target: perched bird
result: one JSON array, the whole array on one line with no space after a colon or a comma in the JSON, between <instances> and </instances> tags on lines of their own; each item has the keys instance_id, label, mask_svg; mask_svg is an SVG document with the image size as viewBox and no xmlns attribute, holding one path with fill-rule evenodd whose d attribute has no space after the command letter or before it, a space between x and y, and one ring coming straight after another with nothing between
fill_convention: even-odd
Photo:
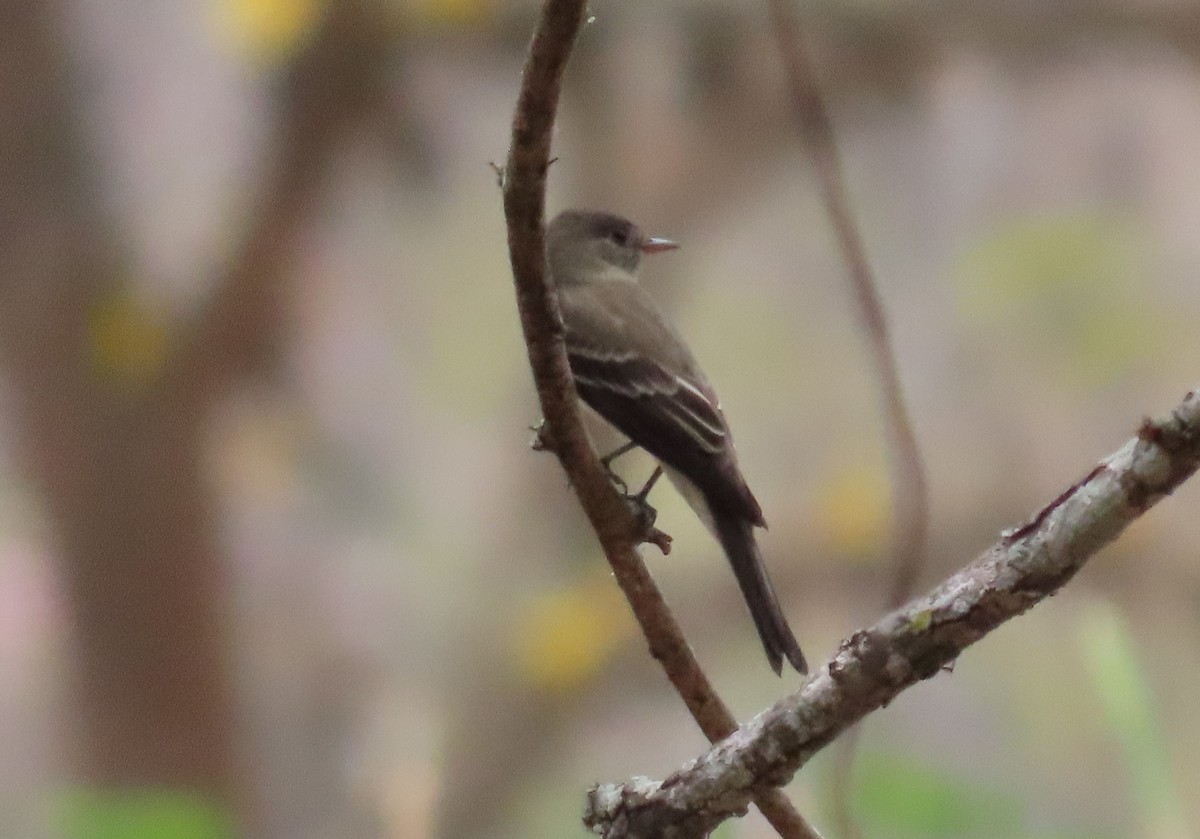
<instances>
[{"instance_id":1,"label":"perched bird","mask_svg":"<svg viewBox=\"0 0 1200 839\"><path fill-rule=\"evenodd\" d=\"M584 402L631 441L608 458L638 445L658 460L674 485L720 543L732 567L773 670L780 675L784 658L800 673L808 672L805 659L782 611L755 540L753 528L766 526L760 507L739 470L729 427L714 391L687 346L637 280L642 255L676 248L674 241L650 237L627 219L603 212L568 210L558 215L547 228L548 266L564 321L568 358L579 394Z\"/></svg>"}]
</instances>

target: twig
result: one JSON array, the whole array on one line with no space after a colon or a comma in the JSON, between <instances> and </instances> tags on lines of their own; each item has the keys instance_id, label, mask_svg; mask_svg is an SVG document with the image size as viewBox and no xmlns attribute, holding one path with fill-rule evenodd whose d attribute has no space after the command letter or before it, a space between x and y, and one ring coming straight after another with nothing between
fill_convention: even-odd
<instances>
[{"instance_id":1,"label":"twig","mask_svg":"<svg viewBox=\"0 0 1200 839\"><path fill-rule=\"evenodd\" d=\"M682 631L637 552L639 524L613 486L591 446L583 426L564 347L561 314L545 276L545 187L552 132L563 72L584 15L585 0L546 0L533 37L514 117L510 153L504 169L504 204L516 294L529 357L545 421L545 441L559 458L596 533L617 580L656 658L705 735L714 742L736 730L736 721L716 693L692 653ZM781 837L819 837L780 791L771 788L753 796L756 803Z\"/></svg>"},{"instance_id":2,"label":"twig","mask_svg":"<svg viewBox=\"0 0 1200 839\"><path fill-rule=\"evenodd\" d=\"M817 752L849 726L893 700L905 688L937 674L972 643L1060 589L1092 556L1159 500L1169 494L1200 467L1200 395L1193 390L1169 415L1144 423L1134 438L1022 525L1007 532L979 558L927 594L845 641L836 656L798 691L755 718L704 755L661 782L642 779L596 787L589 796L586 821L592 829L608 838L705 835L724 819L744 811L752 791L764 784L782 785Z\"/></svg>"},{"instance_id":3,"label":"twig","mask_svg":"<svg viewBox=\"0 0 1200 839\"><path fill-rule=\"evenodd\" d=\"M928 520L928 499L923 463L907 411L885 317L862 239L854 220L841 173L841 166L832 124L803 43L801 29L792 0L769 0L772 21L784 62L801 133L818 174L826 208L838 240L879 383L893 457L892 486L895 524L894 573L888 605L895 609L911 596L920 567Z\"/></svg>"}]
</instances>

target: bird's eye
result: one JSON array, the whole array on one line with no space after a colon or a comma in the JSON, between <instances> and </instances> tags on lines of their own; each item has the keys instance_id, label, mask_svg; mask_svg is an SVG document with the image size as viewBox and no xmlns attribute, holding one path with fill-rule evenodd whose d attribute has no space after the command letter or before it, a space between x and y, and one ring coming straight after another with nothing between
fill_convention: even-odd
<instances>
[{"instance_id":1,"label":"bird's eye","mask_svg":"<svg viewBox=\"0 0 1200 839\"><path fill-rule=\"evenodd\" d=\"M629 245L627 232L619 229L613 229L609 234L608 238L614 243L623 247Z\"/></svg>"}]
</instances>

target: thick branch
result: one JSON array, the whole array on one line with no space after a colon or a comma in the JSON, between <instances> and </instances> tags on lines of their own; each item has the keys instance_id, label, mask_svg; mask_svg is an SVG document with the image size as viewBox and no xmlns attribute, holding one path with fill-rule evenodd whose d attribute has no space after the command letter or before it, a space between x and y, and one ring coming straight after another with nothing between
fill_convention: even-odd
<instances>
[{"instance_id":1,"label":"thick branch","mask_svg":"<svg viewBox=\"0 0 1200 839\"><path fill-rule=\"evenodd\" d=\"M514 119L510 152L504 174L504 202L517 300L531 365L545 421L544 438L560 460L599 539L606 556L654 655L706 736L714 743L736 729L735 719L713 689L637 551L641 529L600 464L584 429L563 343L563 325L555 296L546 281L545 242L545 189L553 127L563 72L584 14L585 0L546 0L531 44ZM755 795L756 804L782 837L819 837L779 790L767 789Z\"/></svg>"},{"instance_id":2,"label":"thick branch","mask_svg":"<svg viewBox=\"0 0 1200 839\"><path fill-rule=\"evenodd\" d=\"M1200 394L1192 391L1170 415L1145 423L1134 438L1022 525L1010 531L972 563L930 592L844 642L837 655L797 692L768 709L704 755L661 782L642 779L596 787L589 796L586 821L594 831L610 838L703 836L726 818L744 811L754 789L783 784L816 753L850 725L893 700L902 690L943 670L970 644L1060 589L1094 553L1117 537L1128 525L1194 473L1200 463Z\"/></svg>"}]
</instances>

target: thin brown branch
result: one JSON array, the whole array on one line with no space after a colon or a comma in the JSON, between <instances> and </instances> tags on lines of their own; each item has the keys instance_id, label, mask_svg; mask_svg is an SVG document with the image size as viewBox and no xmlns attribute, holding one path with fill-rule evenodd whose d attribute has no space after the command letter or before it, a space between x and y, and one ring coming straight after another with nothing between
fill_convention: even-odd
<instances>
[{"instance_id":1,"label":"thin brown branch","mask_svg":"<svg viewBox=\"0 0 1200 839\"><path fill-rule=\"evenodd\" d=\"M587 824L607 838L705 835L723 820L744 811L754 789L786 783L812 756L855 722L892 701L902 690L941 671L980 638L1059 590L1093 555L1200 467L1200 394L1192 391L1169 415L1143 423L1136 436L1024 524L1009 531L977 559L930 592L872 626L854 633L813 679L663 782L641 779L594 788L588 800Z\"/></svg>"},{"instance_id":2,"label":"thin brown branch","mask_svg":"<svg viewBox=\"0 0 1200 839\"><path fill-rule=\"evenodd\" d=\"M928 522L928 494L922 460L905 404L899 375L873 273L847 196L832 122L818 84L812 62L806 50L793 0L769 0L770 14L784 64L801 134L818 175L824 202L844 260L862 328L866 335L883 402L883 410L892 456L892 486L894 517L893 576L888 603L894 609L910 597L920 570Z\"/></svg>"},{"instance_id":3,"label":"thin brown branch","mask_svg":"<svg viewBox=\"0 0 1200 839\"><path fill-rule=\"evenodd\" d=\"M929 503L925 469L905 403L897 365L875 279L847 195L834 130L803 36L794 0L769 0L769 11L783 61L802 137L820 180L823 200L840 248L879 387L891 461L893 528L891 575L887 599L888 608L897 609L913 594L920 572L928 529ZM842 740L840 753L833 767L833 816L841 839L856 839L861 834L850 812L849 799L858 734L850 730Z\"/></svg>"},{"instance_id":4,"label":"thin brown branch","mask_svg":"<svg viewBox=\"0 0 1200 839\"><path fill-rule=\"evenodd\" d=\"M545 188L553 127L564 69L584 15L585 0L546 0L530 48L514 118L510 151L504 174L504 203L517 301L532 369L545 421L545 441L560 460L597 535L616 578L656 658L705 735L714 743L736 729L736 722L698 664L680 628L637 551L641 528L603 470L584 429L565 351L561 315L545 275ZM771 788L754 795L755 803L782 837L819 837L780 791Z\"/></svg>"},{"instance_id":5,"label":"thin brown branch","mask_svg":"<svg viewBox=\"0 0 1200 839\"><path fill-rule=\"evenodd\" d=\"M209 302L181 332L165 371L166 397L208 397L234 373L260 370L279 350L284 279L301 244L301 236L335 152L350 125L377 110L384 94L384 80L392 42L379 0L348 0L331 4L317 32L290 68L281 93L275 143L266 182L244 239L231 258Z\"/></svg>"}]
</instances>

